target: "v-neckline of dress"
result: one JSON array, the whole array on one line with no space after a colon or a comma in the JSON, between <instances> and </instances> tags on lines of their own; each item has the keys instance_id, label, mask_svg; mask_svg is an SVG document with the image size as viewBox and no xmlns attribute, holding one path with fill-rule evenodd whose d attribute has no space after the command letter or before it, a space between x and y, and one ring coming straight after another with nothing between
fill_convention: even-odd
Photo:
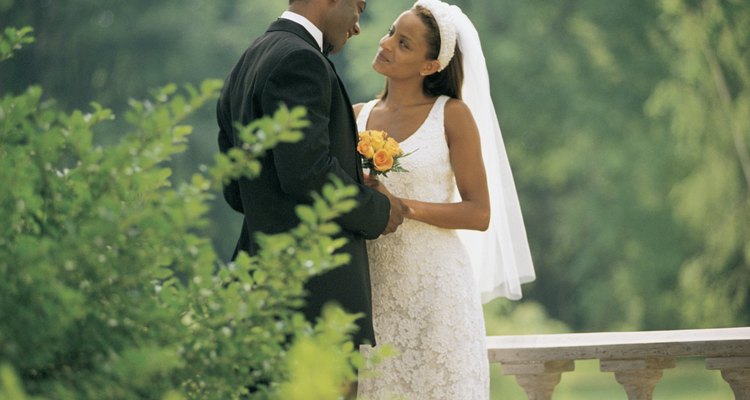
<instances>
[{"instance_id":1,"label":"v-neckline of dress","mask_svg":"<svg viewBox=\"0 0 750 400\"><path fill-rule=\"evenodd\" d=\"M396 141L400 145L405 143L418 134L429 120L434 112L437 105L440 100L443 96L441 95L436 98L431 106L430 110L425 118L415 131L410 134L400 141ZM370 108L366 117L365 124L365 128L369 129L368 125L371 114L374 109L381 100L375 100L375 104Z\"/></svg>"}]
</instances>

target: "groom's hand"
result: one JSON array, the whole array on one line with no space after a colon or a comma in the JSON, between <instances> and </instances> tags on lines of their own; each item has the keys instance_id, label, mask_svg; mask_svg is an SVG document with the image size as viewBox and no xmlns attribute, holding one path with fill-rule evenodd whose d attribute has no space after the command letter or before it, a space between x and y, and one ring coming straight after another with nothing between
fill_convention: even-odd
<instances>
[{"instance_id":1,"label":"groom's hand","mask_svg":"<svg viewBox=\"0 0 750 400\"><path fill-rule=\"evenodd\" d=\"M404 216L409 212L409 208L399 198L393 196L388 194L387 196L391 205L390 210L390 214L388 223L385 230L383 231L383 235L392 233L397 230L398 226L402 224L404 220Z\"/></svg>"}]
</instances>

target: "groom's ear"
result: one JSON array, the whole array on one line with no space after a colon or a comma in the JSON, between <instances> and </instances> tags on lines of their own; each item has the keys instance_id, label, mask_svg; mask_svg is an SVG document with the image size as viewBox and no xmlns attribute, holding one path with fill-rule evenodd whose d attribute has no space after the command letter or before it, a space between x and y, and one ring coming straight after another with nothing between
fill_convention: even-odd
<instances>
[{"instance_id":1,"label":"groom's ear","mask_svg":"<svg viewBox=\"0 0 750 400\"><path fill-rule=\"evenodd\" d=\"M433 61L428 61L424 63L421 69L420 74L423 76L428 76L433 74L439 71L440 67L440 63L436 60L431 60Z\"/></svg>"}]
</instances>

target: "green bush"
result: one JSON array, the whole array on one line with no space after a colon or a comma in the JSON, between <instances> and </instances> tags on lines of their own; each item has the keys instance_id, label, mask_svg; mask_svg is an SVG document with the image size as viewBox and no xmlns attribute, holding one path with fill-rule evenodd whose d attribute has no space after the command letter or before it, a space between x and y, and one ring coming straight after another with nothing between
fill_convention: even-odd
<instances>
[{"instance_id":1,"label":"green bush","mask_svg":"<svg viewBox=\"0 0 750 400\"><path fill-rule=\"evenodd\" d=\"M304 109L280 109L275 116L243 128L242 138L249 145L217 158L215 165L194 175L189 182L170 182L169 160L184 150L191 128L183 122L193 112L217 97L221 81L204 81L199 88L170 85L155 91L149 100L131 102L125 117L131 128L126 132L116 132L120 141L108 146L96 144L94 131L105 130L114 113L94 103L89 112L63 112L36 86L19 95L6 95L0 102L0 261L0 398L19 398L80 399L119 399L338 398L341 387L355 378L353 367L362 362L349 339L356 317L331 306L314 328L295 309L303 303L303 283L313 275L345 263L347 257L333 252L341 246L333 219L353 208L353 189L335 181L314 196L314 204L299 207L300 225L288 233L262 237L261 252L254 258L243 253L233 264L219 262L209 240L198 233L206 224L207 203L225 180L242 175L252 177L258 173L257 156L280 141L295 141L306 123ZM30 29L8 29L0 39L0 60L11 57L14 49L31 42ZM247 386L257 386L259 390L248 394ZM262 141L253 133L263 130Z\"/></svg>"}]
</instances>

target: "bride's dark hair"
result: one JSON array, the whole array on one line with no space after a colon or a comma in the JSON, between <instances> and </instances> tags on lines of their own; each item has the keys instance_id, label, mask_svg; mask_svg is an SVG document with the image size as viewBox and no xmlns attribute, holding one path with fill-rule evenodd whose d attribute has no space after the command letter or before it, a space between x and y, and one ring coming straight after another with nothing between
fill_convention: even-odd
<instances>
[{"instance_id":1,"label":"bride's dark hair","mask_svg":"<svg viewBox=\"0 0 750 400\"><path fill-rule=\"evenodd\" d=\"M450 62L443 70L425 77L423 84L423 90L425 94L432 96L446 95L452 98L461 99L461 89L463 81L463 65L462 54L457 43L455 50L454 55ZM441 44L441 39L438 25L432 14L428 9L421 6L415 6L414 11L420 18L426 27L427 31L426 38L428 46L427 58L436 60L439 55ZM384 90L380 97L383 99L387 97L388 91L387 82Z\"/></svg>"}]
</instances>

